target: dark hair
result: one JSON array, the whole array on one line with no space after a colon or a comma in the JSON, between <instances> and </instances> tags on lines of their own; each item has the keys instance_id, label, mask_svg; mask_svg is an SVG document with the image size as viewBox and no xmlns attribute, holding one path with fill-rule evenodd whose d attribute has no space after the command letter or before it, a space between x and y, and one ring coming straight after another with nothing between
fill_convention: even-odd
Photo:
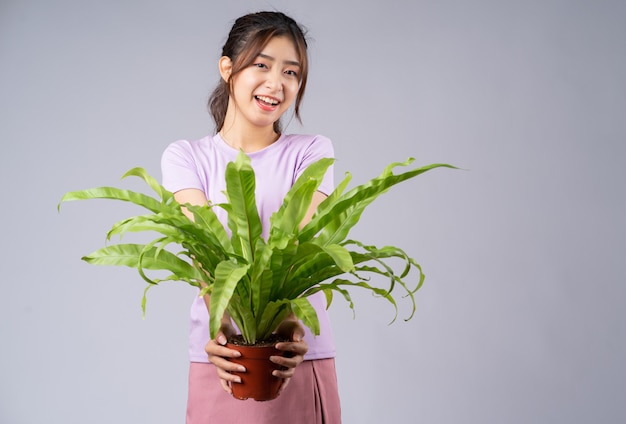
<instances>
[{"instance_id":1,"label":"dark hair","mask_svg":"<svg viewBox=\"0 0 626 424\"><path fill-rule=\"evenodd\" d=\"M222 49L222 55L230 58L232 62L232 70L227 82L221 79L209 98L208 104L209 110L215 122L217 133L221 130L224 124L229 96L232 90L231 82L233 77L242 70L251 65L272 38L278 36L288 36L293 42L300 61L299 86L294 108L296 117L301 123L300 112L300 106L306 87L308 68L307 44L304 29L293 19L280 12L258 12L245 15L237 19L230 30L227 40ZM281 133L280 121L275 121L274 126L274 132Z\"/></svg>"}]
</instances>

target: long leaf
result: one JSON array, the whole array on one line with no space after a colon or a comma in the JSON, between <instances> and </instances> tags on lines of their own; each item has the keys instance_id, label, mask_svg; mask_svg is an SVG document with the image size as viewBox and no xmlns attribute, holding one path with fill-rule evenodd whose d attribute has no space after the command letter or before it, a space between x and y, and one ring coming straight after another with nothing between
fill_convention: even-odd
<instances>
[{"instance_id":1,"label":"long leaf","mask_svg":"<svg viewBox=\"0 0 626 424\"><path fill-rule=\"evenodd\" d=\"M251 263L253 259L253 249L257 239L261 236L262 228L260 219L256 204L255 191L256 184L254 171L251 166L249 157L241 150L235 162L229 163L226 168L226 192L229 203L228 224L231 229L232 244L235 251Z\"/></svg>"},{"instance_id":2,"label":"long leaf","mask_svg":"<svg viewBox=\"0 0 626 424\"><path fill-rule=\"evenodd\" d=\"M285 289L285 295L289 297L296 297L309 288L322 281L333 276L354 271L354 264L352 260L351 252L339 245L321 246L309 242L299 246L298 253L294 259L294 264L290 267L290 271L285 277L289 282ZM323 270L327 272L334 270L331 274L325 275L323 279L317 278L316 274Z\"/></svg>"},{"instance_id":3,"label":"long leaf","mask_svg":"<svg viewBox=\"0 0 626 424\"><path fill-rule=\"evenodd\" d=\"M322 158L308 166L299 177L287 193L279 210L270 217L270 229L269 244L273 246L280 246L284 243L276 243L276 233L280 237L284 234L294 234L300 225L310 206L313 195L323 180L324 176L328 171L334 160L329 158Z\"/></svg>"},{"instance_id":4,"label":"long leaf","mask_svg":"<svg viewBox=\"0 0 626 424\"><path fill-rule=\"evenodd\" d=\"M130 202L143 207L151 211L156 213L161 210L161 203L157 200L144 194L129 190L115 188L113 187L101 187L69 192L63 196L58 205L58 210L63 202L80 200L97 199L109 199Z\"/></svg>"},{"instance_id":5,"label":"long leaf","mask_svg":"<svg viewBox=\"0 0 626 424\"><path fill-rule=\"evenodd\" d=\"M237 284L247 272L249 265L241 264L237 264L231 261L223 261L218 264L215 270L215 279L213 291L210 298L210 332L211 338L215 338L219 330L222 318L230 300L236 288Z\"/></svg>"},{"instance_id":6,"label":"long leaf","mask_svg":"<svg viewBox=\"0 0 626 424\"><path fill-rule=\"evenodd\" d=\"M320 233L314 242L321 244L330 244L339 243L346 238L350 230L359 220L363 210L379 196L393 186L435 168L441 167L456 168L447 164L433 164L395 175L391 172L388 166L380 176L347 192L336 199L335 203L331 205L325 205L302 230L299 237L299 241L308 240L314 234ZM392 164L396 166L409 164L414 160L410 159L405 162Z\"/></svg>"},{"instance_id":7,"label":"long leaf","mask_svg":"<svg viewBox=\"0 0 626 424\"><path fill-rule=\"evenodd\" d=\"M219 245L225 251L232 251L232 245L229 237L223 225L219 220L213 208L217 206L212 205L198 206L187 204L185 206L194 216L194 222L198 225L202 226L209 232L208 236L214 243Z\"/></svg>"},{"instance_id":8,"label":"long leaf","mask_svg":"<svg viewBox=\"0 0 626 424\"><path fill-rule=\"evenodd\" d=\"M203 276L200 272L187 262L181 259L177 255L165 250L160 250L154 247L144 253L145 245L137 244L118 244L101 248L82 258L86 263L97 265L108 265L125 266L134 268L138 267L142 253L143 257L141 264L143 268L151 270L167 270L182 278L202 280Z\"/></svg>"},{"instance_id":9,"label":"long leaf","mask_svg":"<svg viewBox=\"0 0 626 424\"><path fill-rule=\"evenodd\" d=\"M308 327L314 335L320 335L320 326L316 311L315 310L309 301L307 297L301 297L291 300L291 308L296 317L302 321L302 323Z\"/></svg>"},{"instance_id":10,"label":"long leaf","mask_svg":"<svg viewBox=\"0 0 626 424\"><path fill-rule=\"evenodd\" d=\"M267 338L260 335L258 327L254 316L251 311L247 306L247 302L243 300L235 293L228 305L227 310L240 331L245 341L249 343L255 343L259 338L262 339Z\"/></svg>"},{"instance_id":11,"label":"long leaf","mask_svg":"<svg viewBox=\"0 0 626 424\"><path fill-rule=\"evenodd\" d=\"M321 284L312 288L303 294L303 297L308 297L320 291L329 290L333 290L341 292L340 287L344 285L348 286L364 288L385 299L393 306L396 312L394 317L391 323L393 323L397 316L398 309L396 301L390 293L383 289L371 285L364 281L358 281L356 282L345 279L336 279L328 283Z\"/></svg>"},{"instance_id":12,"label":"long leaf","mask_svg":"<svg viewBox=\"0 0 626 424\"><path fill-rule=\"evenodd\" d=\"M142 168L131 169L123 177L136 176L144 180L154 191L160 199L132 191L105 187L66 193L59 204L66 201L102 198L132 202L153 212L116 222L107 237L133 232L155 232L161 235L148 244L120 244L103 248L83 258L89 263L105 265L122 265L136 268L141 276L152 285L167 280L180 280L195 286L205 283L199 293L211 295L210 334L214 338L226 309L248 341L263 337L273 331L291 311L315 334L320 332L316 313L307 298L320 290L325 293L328 306L333 301L333 291L342 295L354 313L354 306L348 288L364 289L389 301L398 312L394 292L399 289L412 305L411 319L416 307L414 294L423 285L424 277L420 266L401 249L391 246L377 247L346 238L368 205L393 186L435 168L441 167L456 168L446 164L434 164L395 174L394 169L412 164L413 159L388 165L378 177L347 191L352 176L348 173L335 189L318 207L311 221L300 231L299 226L310 205L312 197L332 163L332 159L323 159L310 165L289 190L280 209L270 217L269 240L261 239L262 230L255 197L256 180L249 157L240 152L235 162L228 164L225 177L228 203L202 206L184 205L194 216L194 220L189 220L171 193L164 188ZM214 207L221 207L226 213L231 235L215 215ZM147 270L163 270L172 273L160 279L146 276ZM183 249L177 255L166 250L177 243ZM411 269L417 269L419 278L408 280ZM374 283L384 276L388 282L380 287Z\"/></svg>"},{"instance_id":13,"label":"long leaf","mask_svg":"<svg viewBox=\"0 0 626 424\"><path fill-rule=\"evenodd\" d=\"M146 182L158 195L162 199L162 203L167 203L173 201L173 194L167 190L162 186L158 183L156 179L149 175L145 169L141 167L135 167L125 173L122 177L122 180L130 176L135 176L140 178Z\"/></svg>"},{"instance_id":14,"label":"long leaf","mask_svg":"<svg viewBox=\"0 0 626 424\"><path fill-rule=\"evenodd\" d=\"M252 298L250 302L253 313L256 316L262 315L270 299L272 283L273 283L273 274L269 266L272 258L273 251L260 237L257 241L254 258L254 263L252 264L250 280L250 290Z\"/></svg>"},{"instance_id":15,"label":"long leaf","mask_svg":"<svg viewBox=\"0 0 626 424\"><path fill-rule=\"evenodd\" d=\"M292 312L289 300L282 300L280 301L274 301L267 304L262 314L256 323L258 330L257 337L262 340L266 339L274 332L282 321Z\"/></svg>"},{"instance_id":16,"label":"long leaf","mask_svg":"<svg viewBox=\"0 0 626 424\"><path fill-rule=\"evenodd\" d=\"M315 180L310 180L305 183L300 185L297 190L291 192L291 201L284 203L280 210L271 216L270 220L271 226L270 236L268 242L272 246L280 249L285 247L288 243L296 238L296 232L310 206L313 195L320 183Z\"/></svg>"},{"instance_id":17,"label":"long leaf","mask_svg":"<svg viewBox=\"0 0 626 424\"><path fill-rule=\"evenodd\" d=\"M150 214L148 215L140 215L125 219L116 223L107 234L107 240L110 240L113 236L118 235L122 236L128 232L138 232L153 231L168 236L180 235L180 231L176 226L169 223L165 223L158 215Z\"/></svg>"}]
</instances>

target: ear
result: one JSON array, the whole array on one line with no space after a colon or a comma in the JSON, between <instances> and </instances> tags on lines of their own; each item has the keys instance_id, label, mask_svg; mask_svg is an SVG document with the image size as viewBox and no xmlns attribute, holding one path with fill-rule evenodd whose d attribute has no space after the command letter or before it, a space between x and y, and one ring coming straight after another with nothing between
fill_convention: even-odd
<instances>
[{"instance_id":1,"label":"ear","mask_svg":"<svg viewBox=\"0 0 626 424\"><path fill-rule=\"evenodd\" d=\"M225 56L222 56L219 60L219 68L220 74L223 80L228 83L232 70L232 61L229 57Z\"/></svg>"}]
</instances>

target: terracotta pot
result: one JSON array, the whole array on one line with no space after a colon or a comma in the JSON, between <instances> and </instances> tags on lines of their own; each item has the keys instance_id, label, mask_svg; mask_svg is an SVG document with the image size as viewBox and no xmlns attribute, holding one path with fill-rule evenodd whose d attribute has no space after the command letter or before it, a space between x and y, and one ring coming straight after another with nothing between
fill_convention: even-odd
<instances>
[{"instance_id":1,"label":"terracotta pot","mask_svg":"<svg viewBox=\"0 0 626 424\"><path fill-rule=\"evenodd\" d=\"M241 353L241 357L229 360L235 363L243 365L248 372L242 373L234 373L240 376L241 383L232 383L232 391L235 398L244 400L250 398L259 401L265 401L274 399L278 396L278 392L283 380L272 375L272 371L282 367L268 360L270 356L280 356L284 353L278 350L273 346L252 346L238 345L227 343L226 346L231 349L237 350Z\"/></svg>"}]
</instances>

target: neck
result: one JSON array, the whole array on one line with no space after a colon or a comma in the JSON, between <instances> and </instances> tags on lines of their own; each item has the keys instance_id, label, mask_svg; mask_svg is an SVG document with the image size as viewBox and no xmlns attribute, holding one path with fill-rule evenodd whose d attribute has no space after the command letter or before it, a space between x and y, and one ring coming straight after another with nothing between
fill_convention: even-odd
<instances>
[{"instance_id":1,"label":"neck","mask_svg":"<svg viewBox=\"0 0 626 424\"><path fill-rule=\"evenodd\" d=\"M241 125L227 126L225 124L219 133L222 138L227 144L236 149L240 149L247 153L258 151L272 144L279 138L280 134L275 133L272 127L259 127L241 128Z\"/></svg>"},{"instance_id":2,"label":"neck","mask_svg":"<svg viewBox=\"0 0 626 424\"><path fill-rule=\"evenodd\" d=\"M219 132L221 137L227 144L236 149L240 149L247 153L249 153L261 150L275 142L279 138L280 134L278 134L274 131L273 124L261 126L255 125L251 122L238 115L238 109L232 98L230 98L223 125Z\"/></svg>"}]
</instances>

